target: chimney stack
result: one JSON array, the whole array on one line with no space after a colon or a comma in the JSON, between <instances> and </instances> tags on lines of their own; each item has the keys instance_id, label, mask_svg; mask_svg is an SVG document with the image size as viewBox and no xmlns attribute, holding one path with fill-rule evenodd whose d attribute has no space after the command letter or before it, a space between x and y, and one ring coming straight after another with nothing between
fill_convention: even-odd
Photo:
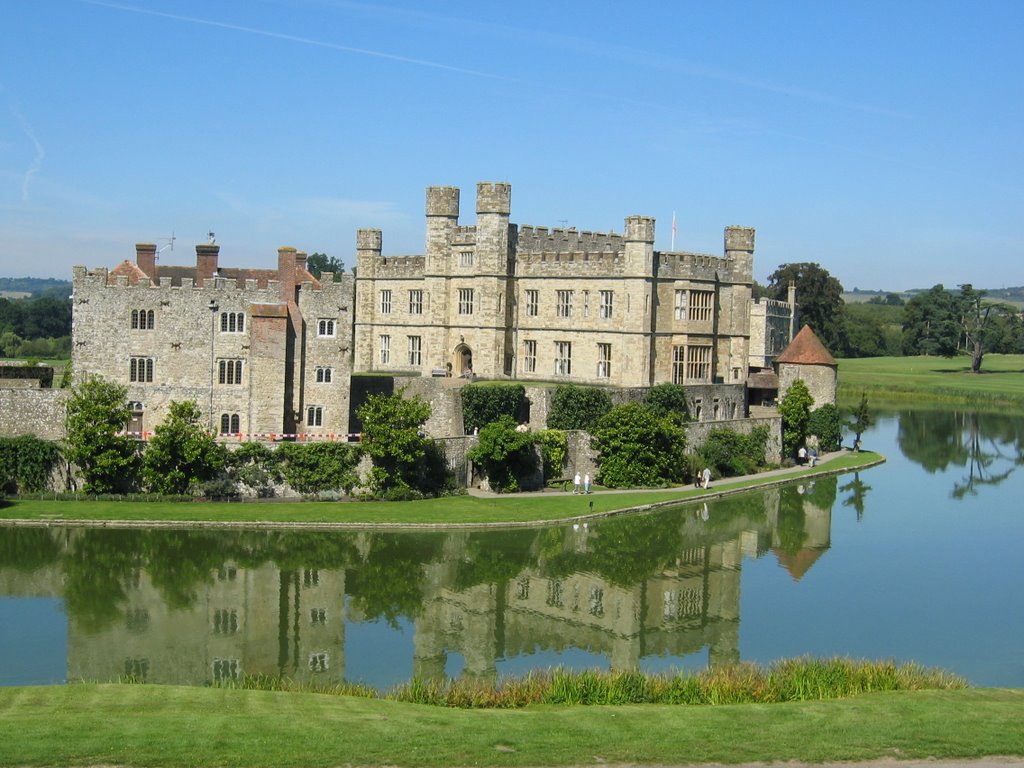
<instances>
[{"instance_id":1,"label":"chimney stack","mask_svg":"<svg viewBox=\"0 0 1024 768\"><path fill-rule=\"evenodd\" d=\"M156 256L157 248L156 244L150 243L136 243L136 262L139 269L145 273L151 280L156 281Z\"/></svg>"}]
</instances>

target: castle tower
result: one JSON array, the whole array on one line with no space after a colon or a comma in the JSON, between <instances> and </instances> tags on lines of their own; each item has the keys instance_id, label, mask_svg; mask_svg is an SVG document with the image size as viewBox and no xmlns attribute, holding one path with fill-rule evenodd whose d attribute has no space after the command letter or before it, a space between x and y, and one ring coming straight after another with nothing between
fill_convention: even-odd
<instances>
[{"instance_id":1,"label":"castle tower","mask_svg":"<svg viewBox=\"0 0 1024 768\"><path fill-rule=\"evenodd\" d=\"M730 226L725 229L725 256L734 263L734 273L736 281L747 282L752 282L754 244L755 240L755 229L750 227Z\"/></svg>"},{"instance_id":2,"label":"castle tower","mask_svg":"<svg viewBox=\"0 0 1024 768\"><path fill-rule=\"evenodd\" d=\"M653 246L655 237L655 218L635 215L625 218L625 235L624 239L625 257L630 276L652 276L654 272Z\"/></svg>"},{"instance_id":3,"label":"castle tower","mask_svg":"<svg viewBox=\"0 0 1024 768\"><path fill-rule=\"evenodd\" d=\"M454 231L458 225L460 198L460 190L456 187L428 187L426 191L426 217L427 221L426 236L425 271L426 275L448 274L449 270L448 260L449 248Z\"/></svg>"},{"instance_id":4,"label":"castle tower","mask_svg":"<svg viewBox=\"0 0 1024 768\"><path fill-rule=\"evenodd\" d=\"M364 278L370 278L375 277L377 260L381 257L382 247L382 231L378 229L367 229L357 229L356 244L357 276Z\"/></svg>"},{"instance_id":5,"label":"castle tower","mask_svg":"<svg viewBox=\"0 0 1024 768\"><path fill-rule=\"evenodd\" d=\"M509 223L511 199L511 185L507 183L496 183L482 182L477 184L477 237L475 267L478 272L495 275L507 273L509 252Z\"/></svg>"}]
</instances>

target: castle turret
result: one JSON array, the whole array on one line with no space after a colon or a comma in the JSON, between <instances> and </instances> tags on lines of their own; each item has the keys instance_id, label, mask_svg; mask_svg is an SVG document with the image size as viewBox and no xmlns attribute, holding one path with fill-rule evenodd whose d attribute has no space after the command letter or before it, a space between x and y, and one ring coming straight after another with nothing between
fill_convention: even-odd
<instances>
[{"instance_id":1,"label":"castle turret","mask_svg":"<svg viewBox=\"0 0 1024 768\"><path fill-rule=\"evenodd\" d=\"M196 285L201 284L204 280L213 278L218 268L218 259L220 246L212 243L196 244Z\"/></svg>"},{"instance_id":2,"label":"castle turret","mask_svg":"<svg viewBox=\"0 0 1024 768\"><path fill-rule=\"evenodd\" d=\"M426 212L427 224L426 235L425 270L427 274L448 273L447 263L448 249L454 229L458 226L460 191L457 187L428 187L426 191Z\"/></svg>"},{"instance_id":3,"label":"castle turret","mask_svg":"<svg viewBox=\"0 0 1024 768\"><path fill-rule=\"evenodd\" d=\"M151 280L156 281L156 256L157 248L156 244L150 243L136 243L136 264Z\"/></svg>"},{"instance_id":4,"label":"castle turret","mask_svg":"<svg viewBox=\"0 0 1024 768\"><path fill-rule=\"evenodd\" d=\"M730 226L725 229L725 257L733 262L735 279L739 281L748 282L752 280L754 244L755 240L755 229L750 227Z\"/></svg>"},{"instance_id":5,"label":"castle turret","mask_svg":"<svg viewBox=\"0 0 1024 768\"><path fill-rule=\"evenodd\" d=\"M503 273L507 271L509 239L509 223L511 200L511 185L507 183L496 183L482 182L477 184L477 223L476 266L478 271L493 274Z\"/></svg>"},{"instance_id":6,"label":"castle turret","mask_svg":"<svg viewBox=\"0 0 1024 768\"><path fill-rule=\"evenodd\" d=\"M361 278L368 278L375 277L377 260L381 257L382 247L382 230L365 228L357 230L356 245L357 275Z\"/></svg>"},{"instance_id":7,"label":"castle turret","mask_svg":"<svg viewBox=\"0 0 1024 768\"><path fill-rule=\"evenodd\" d=\"M655 218L635 215L625 218L625 231L624 242L625 258L631 273L648 276L654 274L653 259L653 247L655 236Z\"/></svg>"}]
</instances>

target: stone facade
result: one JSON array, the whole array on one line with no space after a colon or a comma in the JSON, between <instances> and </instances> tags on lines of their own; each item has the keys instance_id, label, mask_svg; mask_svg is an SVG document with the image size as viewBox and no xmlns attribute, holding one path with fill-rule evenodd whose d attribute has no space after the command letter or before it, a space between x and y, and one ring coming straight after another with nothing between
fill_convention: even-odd
<instances>
[{"instance_id":1,"label":"stone facade","mask_svg":"<svg viewBox=\"0 0 1024 768\"><path fill-rule=\"evenodd\" d=\"M73 369L76 382L94 374L128 387L128 397L137 409L130 431L147 433L163 420L171 401L194 400L201 408L212 430L224 435L277 436L284 434L328 437L348 434L353 282L349 275L336 283L328 272L318 281L305 268L306 255L291 248L279 248L277 270L223 269L218 267L219 245L197 245L196 268L156 266L154 245L138 244L136 263L125 261L113 270L73 268Z\"/></svg>"},{"instance_id":2,"label":"stone facade","mask_svg":"<svg viewBox=\"0 0 1024 768\"><path fill-rule=\"evenodd\" d=\"M383 256L381 230L363 229L357 233L357 262L354 370L457 377L468 372L487 377L645 388L657 383L706 384L745 381L749 369L750 308L755 230L741 227L726 227L724 256L654 251L655 220L644 216L627 216L623 233L601 233L511 224L511 186L504 183L478 183L475 225L460 225L460 191L452 187L430 187L426 194L426 247L423 256Z\"/></svg>"}]
</instances>

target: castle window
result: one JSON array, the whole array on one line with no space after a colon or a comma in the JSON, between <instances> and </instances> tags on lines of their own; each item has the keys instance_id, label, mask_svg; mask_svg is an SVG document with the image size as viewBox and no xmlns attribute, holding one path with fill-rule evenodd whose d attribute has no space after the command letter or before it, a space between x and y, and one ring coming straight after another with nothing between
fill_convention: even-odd
<instances>
[{"instance_id":1,"label":"castle window","mask_svg":"<svg viewBox=\"0 0 1024 768\"><path fill-rule=\"evenodd\" d=\"M536 340L526 340L524 343L524 370L527 374L536 372L537 344Z\"/></svg>"},{"instance_id":2,"label":"castle window","mask_svg":"<svg viewBox=\"0 0 1024 768\"><path fill-rule=\"evenodd\" d=\"M418 315L423 313L423 291L419 289L409 291L409 313Z\"/></svg>"},{"instance_id":3,"label":"castle window","mask_svg":"<svg viewBox=\"0 0 1024 768\"><path fill-rule=\"evenodd\" d=\"M220 434L236 434L240 432L240 418L239 414L231 414L226 413L221 414L220 423Z\"/></svg>"},{"instance_id":4,"label":"castle window","mask_svg":"<svg viewBox=\"0 0 1024 768\"><path fill-rule=\"evenodd\" d=\"M317 335L321 337L335 337L335 319L320 319L318 322L318 328Z\"/></svg>"},{"instance_id":5,"label":"castle window","mask_svg":"<svg viewBox=\"0 0 1024 768\"><path fill-rule=\"evenodd\" d=\"M687 347L686 370L686 377L687 381L710 381L711 375L711 345L692 345Z\"/></svg>"},{"instance_id":6,"label":"castle window","mask_svg":"<svg viewBox=\"0 0 1024 768\"><path fill-rule=\"evenodd\" d=\"M219 635L233 635L237 633L239 626L237 613L237 609L215 609L213 619L213 633Z\"/></svg>"},{"instance_id":7,"label":"castle window","mask_svg":"<svg viewBox=\"0 0 1024 768\"><path fill-rule=\"evenodd\" d=\"M473 251L464 251L459 253L460 259L460 267L469 267L473 266Z\"/></svg>"},{"instance_id":8,"label":"castle window","mask_svg":"<svg viewBox=\"0 0 1024 768\"><path fill-rule=\"evenodd\" d=\"M310 608L310 624L314 626L321 626L326 624L327 620L327 608Z\"/></svg>"},{"instance_id":9,"label":"castle window","mask_svg":"<svg viewBox=\"0 0 1024 768\"><path fill-rule=\"evenodd\" d=\"M672 383L677 384L683 384L685 380L685 347L680 345L678 346L673 346L672 367Z\"/></svg>"},{"instance_id":10,"label":"castle window","mask_svg":"<svg viewBox=\"0 0 1024 768\"><path fill-rule=\"evenodd\" d=\"M134 357L130 359L130 381L140 383L149 383L153 382L153 358Z\"/></svg>"},{"instance_id":11,"label":"castle window","mask_svg":"<svg viewBox=\"0 0 1024 768\"><path fill-rule=\"evenodd\" d=\"M381 335L379 338L379 343L380 363L386 365L390 363L390 335Z\"/></svg>"},{"instance_id":12,"label":"castle window","mask_svg":"<svg viewBox=\"0 0 1024 768\"><path fill-rule=\"evenodd\" d=\"M686 290L675 290L674 313L674 320L684 320L686 317L686 312L687 302L686 300L687 294Z\"/></svg>"},{"instance_id":13,"label":"castle window","mask_svg":"<svg viewBox=\"0 0 1024 768\"><path fill-rule=\"evenodd\" d=\"M131 311L131 329L136 330L153 330L155 326L155 315L153 310L140 310L136 309Z\"/></svg>"},{"instance_id":14,"label":"castle window","mask_svg":"<svg viewBox=\"0 0 1024 768\"><path fill-rule=\"evenodd\" d=\"M572 316L573 291L569 290L559 290L557 293L557 316L563 318L568 318Z\"/></svg>"},{"instance_id":15,"label":"castle window","mask_svg":"<svg viewBox=\"0 0 1024 768\"><path fill-rule=\"evenodd\" d=\"M572 349L572 342L565 341L556 341L555 346L554 375L566 376L571 375Z\"/></svg>"},{"instance_id":16,"label":"castle window","mask_svg":"<svg viewBox=\"0 0 1024 768\"><path fill-rule=\"evenodd\" d=\"M582 292L583 300L583 317L589 317L589 298L590 292L586 290Z\"/></svg>"},{"instance_id":17,"label":"castle window","mask_svg":"<svg viewBox=\"0 0 1024 768\"><path fill-rule=\"evenodd\" d=\"M422 338L419 336L408 336L408 364L411 366L420 366L422 363Z\"/></svg>"},{"instance_id":18,"label":"castle window","mask_svg":"<svg viewBox=\"0 0 1024 768\"><path fill-rule=\"evenodd\" d=\"M527 316L537 316L539 312L539 291L534 289L526 290L526 312Z\"/></svg>"},{"instance_id":19,"label":"castle window","mask_svg":"<svg viewBox=\"0 0 1024 768\"><path fill-rule=\"evenodd\" d=\"M308 406L306 410L306 426L319 427L323 425L323 406Z\"/></svg>"},{"instance_id":20,"label":"castle window","mask_svg":"<svg viewBox=\"0 0 1024 768\"><path fill-rule=\"evenodd\" d=\"M243 360L237 359L223 359L218 361L218 384L235 385L242 384Z\"/></svg>"},{"instance_id":21,"label":"castle window","mask_svg":"<svg viewBox=\"0 0 1024 768\"><path fill-rule=\"evenodd\" d=\"M598 351L597 378L609 378L611 375L611 343L597 343Z\"/></svg>"},{"instance_id":22,"label":"castle window","mask_svg":"<svg viewBox=\"0 0 1024 768\"><path fill-rule=\"evenodd\" d=\"M327 652L320 652L316 653L310 654L308 663L310 672L319 673L328 671L329 667L329 656Z\"/></svg>"},{"instance_id":23,"label":"castle window","mask_svg":"<svg viewBox=\"0 0 1024 768\"><path fill-rule=\"evenodd\" d=\"M712 291L691 290L689 296L689 306L688 319L692 321L712 321L713 300L714 296Z\"/></svg>"},{"instance_id":24,"label":"castle window","mask_svg":"<svg viewBox=\"0 0 1024 768\"><path fill-rule=\"evenodd\" d=\"M463 315L469 315L473 314L474 292L472 288L462 288L458 290L459 303L458 308L458 314Z\"/></svg>"},{"instance_id":25,"label":"castle window","mask_svg":"<svg viewBox=\"0 0 1024 768\"><path fill-rule=\"evenodd\" d=\"M220 333L244 333L245 329L245 314L241 312L222 312L220 316Z\"/></svg>"},{"instance_id":26,"label":"castle window","mask_svg":"<svg viewBox=\"0 0 1024 768\"><path fill-rule=\"evenodd\" d=\"M303 575L303 585L306 587L312 587L319 586L320 582L319 569L305 569Z\"/></svg>"},{"instance_id":27,"label":"castle window","mask_svg":"<svg viewBox=\"0 0 1024 768\"><path fill-rule=\"evenodd\" d=\"M613 310L613 300L614 292L610 290L602 290L600 293L600 306L599 313L601 319L608 319L612 318Z\"/></svg>"},{"instance_id":28,"label":"castle window","mask_svg":"<svg viewBox=\"0 0 1024 768\"><path fill-rule=\"evenodd\" d=\"M333 371L331 367L321 366L317 366L315 370L316 382L319 383L331 383L333 376Z\"/></svg>"},{"instance_id":29,"label":"castle window","mask_svg":"<svg viewBox=\"0 0 1024 768\"><path fill-rule=\"evenodd\" d=\"M238 659L220 659L214 658L212 665L212 671L214 682L222 682L228 680L237 680L241 670L241 666Z\"/></svg>"},{"instance_id":30,"label":"castle window","mask_svg":"<svg viewBox=\"0 0 1024 768\"><path fill-rule=\"evenodd\" d=\"M390 314L392 310L392 292L390 289L380 290L380 310L381 314Z\"/></svg>"}]
</instances>

